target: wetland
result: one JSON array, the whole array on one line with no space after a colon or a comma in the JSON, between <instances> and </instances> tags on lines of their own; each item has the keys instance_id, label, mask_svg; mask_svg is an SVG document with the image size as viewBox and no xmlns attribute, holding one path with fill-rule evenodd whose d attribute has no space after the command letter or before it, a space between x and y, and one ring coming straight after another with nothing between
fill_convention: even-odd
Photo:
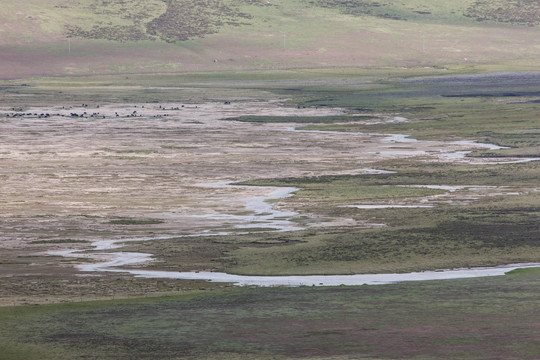
<instances>
[{"instance_id":1,"label":"wetland","mask_svg":"<svg viewBox=\"0 0 540 360\"><path fill-rule=\"evenodd\" d=\"M427 77L412 73L375 78L355 73L337 90L342 75L327 74L328 79L291 85L289 80L251 80L247 74L195 78L177 74L156 85L147 76L119 77L114 87L95 77L89 88L87 79L35 79L23 86L14 81L5 82L0 106L1 250L0 256L1 316L5 325L20 320L17 332L24 335L24 346L3 328L0 348L18 358L34 358L36 353L59 359L95 350L112 358L151 358L156 334L163 334L160 356L176 358L212 358L225 353L232 358L278 357L341 358L360 355L385 358L429 356L436 358L458 356L451 344L459 343L468 358L533 358L538 354L528 318L539 303L523 289L539 287L536 269L498 266L524 263L527 268L540 261L539 123L537 73L442 76L437 68ZM345 276L386 274L389 283L407 274L446 275L440 269L465 269L486 268L485 276L511 274L499 277L355 287L343 286ZM346 309L338 310L351 296L373 304L383 300L390 309L423 308L429 299L445 302L429 308L428 314L439 314L452 329L450 338L426 318L414 326L398 315L377 324L375 304L365 309L357 302ZM242 275L261 280L290 276L294 283L276 283L272 285L322 285L320 289L303 288L237 289L230 286ZM494 324L496 318L511 322L519 341L511 339L499 354L476 355L510 333ZM210 340L210 330L198 340L184 335L202 324L194 318L211 314L221 330ZM183 329L156 317L155 327L148 325L152 314L179 310L192 309ZM452 318L465 320L473 306L478 319L496 332L493 336L481 331L475 341L460 336L476 331L470 323L452 323ZM292 321L299 325L295 336L308 336L314 343L285 341L270 331ZM239 321L244 329L264 318L253 333L224 341L225 321ZM401 341L390 347L372 339L392 333ZM50 323L50 337L28 325L37 321ZM513 319L502 310L514 306L516 297L522 306ZM345 316L354 313L369 320L365 326ZM324 313L319 307L325 301L336 305ZM81 328L82 319L92 319L90 328ZM60 325L74 310L75 314L62 330ZM118 322L103 326L110 313ZM187 274L188 278L171 280L171 274ZM212 313L225 309L231 319ZM426 341L419 335L435 327ZM443 300L464 296L459 304ZM204 280L225 274L221 282ZM411 340L418 352L404 345ZM373 330L373 338L359 336ZM274 312L286 305L280 317ZM251 310L249 319L239 314ZM172 344L182 337L183 346ZM304 305L292 305L296 297ZM204 351L204 341L213 344Z\"/></svg>"}]
</instances>

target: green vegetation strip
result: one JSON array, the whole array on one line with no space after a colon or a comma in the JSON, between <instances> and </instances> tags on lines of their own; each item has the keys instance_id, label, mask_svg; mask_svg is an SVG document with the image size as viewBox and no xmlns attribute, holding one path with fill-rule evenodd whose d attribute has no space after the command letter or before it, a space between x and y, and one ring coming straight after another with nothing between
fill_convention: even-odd
<instances>
[{"instance_id":1,"label":"green vegetation strip","mask_svg":"<svg viewBox=\"0 0 540 360\"><path fill-rule=\"evenodd\" d=\"M404 272L434 269L497 265L506 263L533 262L540 258L540 248L537 241L539 234L537 219L540 214L537 197L533 206L506 202L486 204L482 206L463 208L453 207L438 209L393 209L371 210L344 209L340 216L367 217L374 222L392 221L393 226L381 229L371 229L339 228L259 236L257 242L273 240L279 246L255 247L249 237L231 240L239 249L230 252L224 267L230 272L245 274L311 274Z\"/></svg>"},{"instance_id":2,"label":"green vegetation strip","mask_svg":"<svg viewBox=\"0 0 540 360\"><path fill-rule=\"evenodd\" d=\"M108 224L127 225L145 225L160 224L164 222L163 220L159 219L138 219L126 218L123 218L119 219L114 219L108 222Z\"/></svg>"},{"instance_id":3,"label":"green vegetation strip","mask_svg":"<svg viewBox=\"0 0 540 360\"><path fill-rule=\"evenodd\" d=\"M54 240L41 240L31 241L30 244L61 244L80 243L86 243L90 242L86 240L68 239L58 239Z\"/></svg>"}]
</instances>

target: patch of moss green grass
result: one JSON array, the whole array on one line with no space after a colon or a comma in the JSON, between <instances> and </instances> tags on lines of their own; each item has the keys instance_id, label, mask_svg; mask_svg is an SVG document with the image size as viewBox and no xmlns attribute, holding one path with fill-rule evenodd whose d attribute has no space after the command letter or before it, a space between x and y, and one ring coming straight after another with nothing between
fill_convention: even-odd
<instances>
[{"instance_id":1,"label":"patch of moss green grass","mask_svg":"<svg viewBox=\"0 0 540 360\"><path fill-rule=\"evenodd\" d=\"M482 213L461 212L460 214L445 212L410 211L415 214L406 220L419 222L422 217L435 218L431 224L426 221L417 226L396 226L387 229L369 230L342 230L299 233L293 235L288 239L292 244L287 246L259 248L244 246L230 254L235 266L229 266L228 271L238 273L263 274L321 274L386 273L416 271L427 269L439 269L484 266L491 266L506 263L535 262L540 258L540 250L537 244L538 230L535 222L539 212L526 216L494 216L491 211ZM373 216L397 216L387 211L369 214ZM522 208L516 211L530 210ZM519 223L513 224L516 219Z\"/></svg>"},{"instance_id":2,"label":"patch of moss green grass","mask_svg":"<svg viewBox=\"0 0 540 360\"><path fill-rule=\"evenodd\" d=\"M87 240L69 239L55 239L51 240L39 240L31 241L30 244L61 244L80 243L85 243L89 242Z\"/></svg>"},{"instance_id":3,"label":"patch of moss green grass","mask_svg":"<svg viewBox=\"0 0 540 360\"><path fill-rule=\"evenodd\" d=\"M326 288L240 288L197 295L131 300L0 308L0 345L4 359L69 359L81 357L93 359L196 359L264 359L268 358L337 359L348 358L399 359L536 359L540 355L536 315L540 310L540 301L537 295L540 290L539 270L516 271L503 277L404 283L390 285Z\"/></svg>"},{"instance_id":4,"label":"patch of moss green grass","mask_svg":"<svg viewBox=\"0 0 540 360\"><path fill-rule=\"evenodd\" d=\"M273 178L253 180L237 183L243 185L295 187L304 188L312 188L330 186L353 188L359 186L387 186L387 187L403 185L456 185L501 186L529 186L533 187L537 185L537 174L540 170L540 162L500 164L490 165L457 165L442 163L416 163L412 162L388 160L379 163L379 169L389 171L388 173L347 175L325 175L309 177L295 177ZM284 201L295 201L294 197Z\"/></svg>"}]
</instances>

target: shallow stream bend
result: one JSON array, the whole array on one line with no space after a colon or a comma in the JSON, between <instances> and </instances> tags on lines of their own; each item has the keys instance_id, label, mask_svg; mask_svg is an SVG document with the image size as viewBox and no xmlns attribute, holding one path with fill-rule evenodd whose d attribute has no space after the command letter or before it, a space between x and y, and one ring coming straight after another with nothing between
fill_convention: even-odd
<instances>
[{"instance_id":1,"label":"shallow stream bend","mask_svg":"<svg viewBox=\"0 0 540 360\"><path fill-rule=\"evenodd\" d=\"M86 272L100 272L129 273L136 277L149 278L161 278L195 280L230 283L241 286L309 286L372 285L411 281L439 280L465 278L493 276L500 276L510 271L523 268L540 267L540 263L528 263L504 265L499 266L404 273L384 274L325 275L259 276L236 275L216 272L184 272L149 270L133 269L121 269L120 267L143 263L153 260L152 254L129 252L122 252L90 253L85 250L68 250L64 251L51 251L50 254L78 258L85 257L102 262L78 265L79 270ZM270 207L267 200L289 196L298 189L292 188L276 188L265 197L258 197L246 200L246 205L252 209L257 209L256 213L262 217L268 224L275 220L273 225L284 231L293 228L288 220L283 220L283 215L291 216L291 213L284 213ZM138 239L104 240L91 243L95 251L103 251L117 249L123 247L123 243L131 241L151 241L165 238L140 238ZM223 182L223 184L214 184L211 186L231 186ZM213 235L228 235L224 233L217 233ZM203 234L208 236L213 234Z\"/></svg>"},{"instance_id":2,"label":"shallow stream bend","mask_svg":"<svg viewBox=\"0 0 540 360\"><path fill-rule=\"evenodd\" d=\"M455 269L393 274L320 275L266 276L248 276L214 272L183 272L131 269L121 269L120 267L143 263L153 260L152 254L128 252L102 252L123 247L123 243L131 241L147 241L165 239L164 237L154 238L122 239L116 240L103 240L92 243L93 253L86 250L74 250L50 251L48 254L74 258L86 258L101 262L78 265L79 270L87 272L103 272L128 273L137 277L200 280L231 283L242 286L327 286L377 284L386 284L398 282L453 279L492 276L499 276L513 270L523 268L540 267L540 263L526 263L505 265L490 267ZM269 190L266 196L253 197L245 200L245 206L256 215L249 215L250 220L246 219L246 223L253 223L254 218L261 223L261 227L274 228L278 231L288 231L301 229L289 220L285 220L297 214L279 211L272 206L269 200L292 196L296 188L270 187L264 187ZM389 135L385 141L396 142L412 142L417 141L404 135ZM228 183L200 184L204 187L217 187L232 186ZM448 156L464 158L468 151L458 151ZM195 236L230 235L224 232L218 233L205 232L204 234L187 236ZM484 148L501 148L494 145L474 143ZM353 133L340 133L344 135L356 135ZM178 238L182 236L175 236L169 238ZM226 217L233 215L222 214ZM242 234L240 231L233 234ZM292 131L287 127L286 131Z\"/></svg>"}]
</instances>

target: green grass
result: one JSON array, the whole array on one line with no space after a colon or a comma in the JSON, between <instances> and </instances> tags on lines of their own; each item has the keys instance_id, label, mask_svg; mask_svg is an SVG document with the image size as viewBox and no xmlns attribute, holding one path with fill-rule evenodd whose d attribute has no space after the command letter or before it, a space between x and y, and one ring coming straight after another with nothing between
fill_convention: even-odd
<instances>
[{"instance_id":1,"label":"green grass","mask_svg":"<svg viewBox=\"0 0 540 360\"><path fill-rule=\"evenodd\" d=\"M229 265L224 268L230 272L245 274L340 274L418 271L425 269L437 269L482 266L491 266L504 263L535 262L540 258L540 250L537 244L538 231L535 220L538 215L537 207L520 207L515 209L505 208L502 213L491 208L464 211L410 210L406 212L395 210L364 211L360 214L381 222L389 218L396 222L400 221L415 225L395 225L391 228L374 230L350 229L329 229L315 232L309 231L285 235L266 236L258 241L273 239L276 244L282 238L282 245L257 248L250 245L246 238L239 249L230 252Z\"/></svg>"},{"instance_id":2,"label":"green grass","mask_svg":"<svg viewBox=\"0 0 540 360\"><path fill-rule=\"evenodd\" d=\"M453 2L416 0L405 3L398 1L377 2L363 1L324 0L292 2L277 0L270 6L260 1L242 1L214 0L193 4L187 1L177 0L165 4L155 0L148 1L134 0L108 2L93 0L87 0L59 5L51 1L38 2L26 0L25 13L38 23L41 29L48 33L64 32L71 36L122 41L146 39L150 38L168 41L179 41L214 33L219 31L226 32L236 26L250 26L256 29L277 18L288 19L295 16L301 24L304 18L316 18L323 16L328 19L342 17L373 17L389 21L393 20L433 24L480 24L485 21L509 24L533 26L537 25L538 6L529 1L521 0L514 3L499 1L487 4L472 0L462 0ZM285 31L291 32L294 21L287 21L282 24ZM2 5L10 9L12 14L16 14L17 6L7 2Z\"/></svg>"},{"instance_id":3,"label":"green grass","mask_svg":"<svg viewBox=\"0 0 540 360\"><path fill-rule=\"evenodd\" d=\"M535 359L540 355L537 336L538 326L535 315L540 309L540 303L536 295L540 289L537 268L524 271L517 271L505 277L439 281L373 286L327 288L244 288L191 296L42 306L0 308L0 345L4 359L68 359L79 357L94 359L118 359L193 358L216 359L315 358L432 359Z\"/></svg>"},{"instance_id":4,"label":"green grass","mask_svg":"<svg viewBox=\"0 0 540 360\"><path fill-rule=\"evenodd\" d=\"M1 46L6 46L10 57L14 56L15 68L9 67L0 75L7 78L44 74L55 75L122 74L238 70L327 68L359 66L367 68L378 68L472 66L479 64L514 65L537 67L538 49L534 46L537 24L538 7L524 0L513 3L484 4L473 0L463 0L450 2L418 0L405 2L396 1L376 2L372 1L312 0L289 1L275 0L270 7L262 1L209 0L205 2L142 0L107 1L87 0L60 4L51 0L42 1L28 0L18 3L0 0L5 12L0 16L3 26ZM20 57L29 61L29 65L16 61Z\"/></svg>"},{"instance_id":5,"label":"green grass","mask_svg":"<svg viewBox=\"0 0 540 360\"><path fill-rule=\"evenodd\" d=\"M378 273L383 272L404 272L434 269L497 265L505 263L536 262L540 259L540 251L537 240L539 235L537 223L540 206L540 198L532 194L510 197L489 197L469 205L439 206L433 208L391 209L378 209L366 210L343 207L344 202L323 201L329 197L328 191L313 191L310 199L303 197L287 199L288 206L300 210L301 214L317 214L318 219L355 219L360 222L389 225L381 229L364 229L360 227L343 227L316 229L286 233L265 233L206 238L161 240L137 245L129 249L152 253L163 262L151 263L150 268L183 271L210 268L219 271L257 275ZM326 188L333 188L329 181ZM310 222L310 218L298 220ZM388 197L381 202L389 201Z\"/></svg>"},{"instance_id":6,"label":"green grass","mask_svg":"<svg viewBox=\"0 0 540 360\"><path fill-rule=\"evenodd\" d=\"M490 152L488 156L537 156L540 144L538 116L540 115L536 101L540 93L540 89L534 81L527 80L527 75L519 75L514 78L480 77L474 82L465 78L456 77L454 81L442 81L422 79L386 82L385 87L376 90L332 89L304 89L303 96L310 99L298 101L301 106L320 106L348 108L354 114L370 115L368 114L393 113L410 120L403 122L374 122L370 120L363 122L301 126L301 130L323 130L330 131L400 133L409 134L414 138L438 140L472 139L482 142L492 143L513 148L509 150ZM477 155L487 155L485 151ZM285 118L284 122L291 121Z\"/></svg>"},{"instance_id":7,"label":"green grass","mask_svg":"<svg viewBox=\"0 0 540 360\"><path fill-rule=\"evenodd\" d=\"M533 187L537 186L537 174L540 169L540 162L509 164L485 165L455 165L443 163L418 163L392 160L381 162L379 169L390 171L388 173L349 175L325 175L310 177L273 178L253 180L238 183L242 185L294 187L313 189L317 188L348 187L353 191L357 186L371 186L375 189L385 186L396 191L402 191L395 187L402 185L456 185L499 186L516 186ZM424 194L428 195L431 190L413 189L407 189L411 191L429 191ZM294 197L284 201L295 202ZM422 192L418 192L415 196L421 196ZM389 192L388 198L392 197ZM370 195L368 191L366 198Z\"/></svg>"}]
</instances>

